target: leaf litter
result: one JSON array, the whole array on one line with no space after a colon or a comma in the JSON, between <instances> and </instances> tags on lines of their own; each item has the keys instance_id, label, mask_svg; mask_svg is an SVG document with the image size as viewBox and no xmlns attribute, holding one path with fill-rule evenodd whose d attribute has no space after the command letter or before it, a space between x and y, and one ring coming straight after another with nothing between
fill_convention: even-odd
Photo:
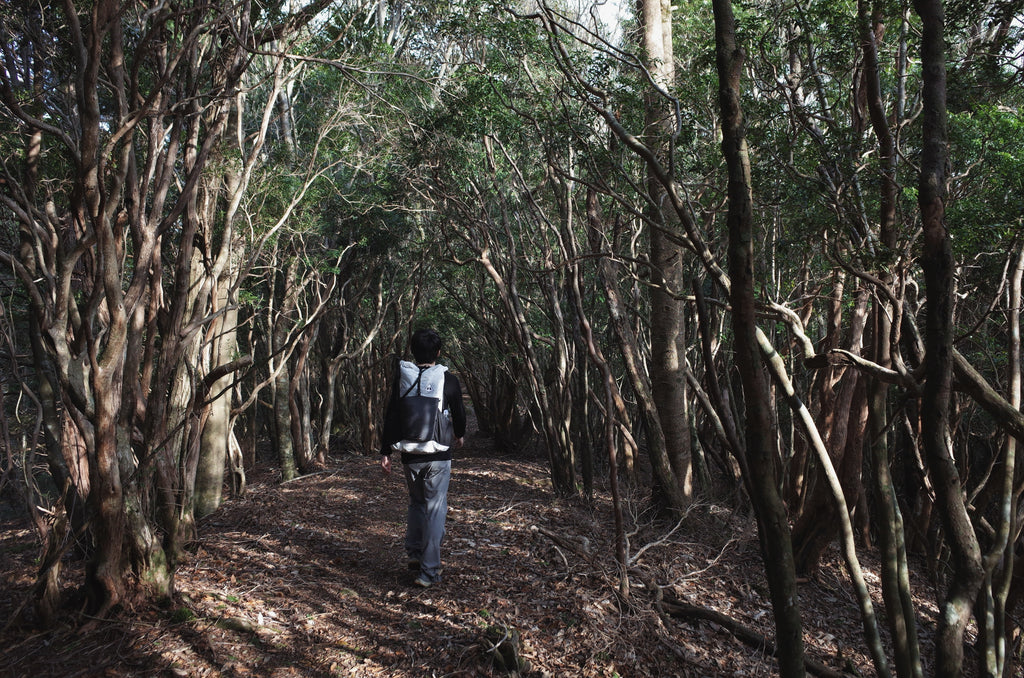
<instances>
[{"instance_id":1,"label":"leaf litter","mask_svg":"<svg viewBox=\"0 0 1024 678\"><path fill-rule=\"evenodd\" d=\"M777 675L774 659L762 649L746 645L714 621L676 618L658 611L657 597L667 596L726 615L771 639L772 615L753 520L717 506L700 505L681 521L659 521L629 514L629 598L622 598L614 545L610 497L600 488L592 502L554 498L542 458L499 455L478 435L454 460L442 582L427 590L414 589L402 547L407 496L401 472L383 476L375 456L347 455L334 459L332 468L281 484L272 469L256 469L246 496L227 499L222 509L200 523L198 540L189 549L175 576L176 600L170 605L141 604L85 632L72 623L44 631L25 624L10 625L0 636L0 676L345 676L401 678L495 676L614 678ZM829 551L816 578L800 587L807 654L841 675L875 675L861 642L859 615L837 552ZM0 597L0 618L6 619L30 596L34 538L27 526L8 519L0 524L0 582L10 595ZM81 562L67 561L64 584L69 589L81 583ZM923 601L922 644L926 644L934 607ZM643 506L643 498L633 497L627 505Z\"/></svg>"}]
</instances>

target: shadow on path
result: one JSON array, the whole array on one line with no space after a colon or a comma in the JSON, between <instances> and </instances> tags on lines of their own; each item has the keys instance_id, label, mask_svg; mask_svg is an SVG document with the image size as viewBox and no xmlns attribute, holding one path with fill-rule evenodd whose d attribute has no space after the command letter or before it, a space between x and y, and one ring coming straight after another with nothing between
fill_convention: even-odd
<instances>
[{"instance_id":1,"label":"shadow on path","mask_svg":"<svg viewBox=\"0 0 1024 678\"><path fill-rule=\"evenodd\" d=\"M565 623L565 600L551 601L551 619L523 620L521 600L535 606L549 588L539 584L553 577L564 582L566 576L549 574L535 552L548 550L529 527L547 513L560 511L551 498L545 467L536 461L494 456L483 441L470 438L453 463L447 536L443 548L444 581L425 591L411 586L413 574L404 568L403 542L407 496L401 472L383 475L376 456L350 456L336 460L337 467L283 484L274 482L270 471L254 479L246 496L232 499L200 525L200 538L176 573L177 604L168 609L138 609L84 637L69 627L40 634L13 629L1 642L0 676L206 675L215 676L385 676L484 675L489 674L494 631Z\"/></svg>"}]
</instances>

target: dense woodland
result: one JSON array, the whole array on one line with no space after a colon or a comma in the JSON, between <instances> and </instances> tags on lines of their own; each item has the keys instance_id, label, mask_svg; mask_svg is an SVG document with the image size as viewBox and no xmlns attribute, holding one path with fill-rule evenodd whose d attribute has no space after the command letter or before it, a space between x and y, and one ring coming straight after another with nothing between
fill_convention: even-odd
<instances>
[{"instance_id":1,"label":"dense woodland","mask_svg":"<svg viewBox=\"0 0 1024 678\"><path fill-rule=\"evenodd\" d=\"M131 601L173 599L176 569L200 522L247 487L247 472L270 463L283 483L328 467L344 451L376 456L386 387L411 329L432 325L448 338L443 358L461 378L481 433L508 455L537 450L546 461L552 500L611 497L606 554L619 600L657 589L659 582L633 565L637 521L676 521L697 504L731 505L756 529L772 611L778 674L803 677L806 658L797 588L837 548L861 613L862 645L878 676L1020 676L1022 660L1024 477L1015 460L1022 439L1020 310L1024 259L1024 3L1019 0L645 0L623 7L551 2L353 0L84 2L13 1L0 4L0 277L1 493L30 519L40 543L33 595L16 622L46 627L86 610L82 623L115 616ZM913 573L934 584L935 637L921 640ZM69 562L85 563L84 607L69 608L61 578ZM877 558L880 587L869 588L860 558Z\"/></svg>"}]
</instances>

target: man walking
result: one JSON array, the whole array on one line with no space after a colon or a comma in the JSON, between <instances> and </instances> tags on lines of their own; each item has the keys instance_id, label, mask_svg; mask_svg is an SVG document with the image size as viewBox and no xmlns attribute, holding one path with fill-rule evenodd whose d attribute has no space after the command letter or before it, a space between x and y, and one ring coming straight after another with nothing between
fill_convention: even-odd
<instances>
[{"instance_id":1,"label":"man walking","mask_svg":"<svg viewBox=\"0 0 1024 678\"><path fill-rule=\"evenodd\" d=\"M381 450L381 466L386 475L391 473L391 452L400 451L410 499L405 544L409 568L420 571L414 583L426 589L440 580L440 546L445 533L448 488L450 479L452 451L463 446L466 418L460 383L444 366L437 364L443 343L437 332L431 329L422 329L412 333L409 346L416 363L401 360L385 414Z\"/></svg>"}]
</instances>

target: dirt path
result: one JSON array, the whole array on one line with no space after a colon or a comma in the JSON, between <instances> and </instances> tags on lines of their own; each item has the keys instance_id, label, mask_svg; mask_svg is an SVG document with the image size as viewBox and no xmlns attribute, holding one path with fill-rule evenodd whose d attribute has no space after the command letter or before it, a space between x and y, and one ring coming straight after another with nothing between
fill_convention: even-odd
<instances>
[{"instance_id":1,"label":"dirt path","mask_svg":"<svg viewBox=\"0 0 1024 678\"><path fill-rule=\"evenodd\" d=\"M228 500L223 509L202 524L200 540L179 569L175 585L180 598L171 609L135 609L85 637L69 627L43 633L13 629L0 639L0 676L374 676L403 677L501 675L496 658L518 642L524 676L662 676L773 675L773 661L711 625L670 623L670 629L652 612L647 594L640 589L630 604L616 598L607 500L599 500L594 507L553 500L542 461L497 456L473 438L453 465L448 532L443 549L444 582L426 591L413 588L402 550L406 493L400 472L384 478L374 457L344 457L331 470L281 485L268 473L254 477L247 496ZM681 597L737 617L771 634L754 534L737 530L727 513L706 515L701 534L659 526L649 535L633 535L634 554L644 542L653 544L637 562L661 582L669 582ZM806 597L825 608L826 631L807 630L817 658L836 657L848 630L856 647L857 615L838 573L830 565ZM27 594L32 550L28 531L5 530L0 540L0 581L15 595L0 607L2 613ZM597 556L589 561L553 543L542 531L552 531ZM863 655L842 653L863 667Z\"/></svg>"}]
</instances>

